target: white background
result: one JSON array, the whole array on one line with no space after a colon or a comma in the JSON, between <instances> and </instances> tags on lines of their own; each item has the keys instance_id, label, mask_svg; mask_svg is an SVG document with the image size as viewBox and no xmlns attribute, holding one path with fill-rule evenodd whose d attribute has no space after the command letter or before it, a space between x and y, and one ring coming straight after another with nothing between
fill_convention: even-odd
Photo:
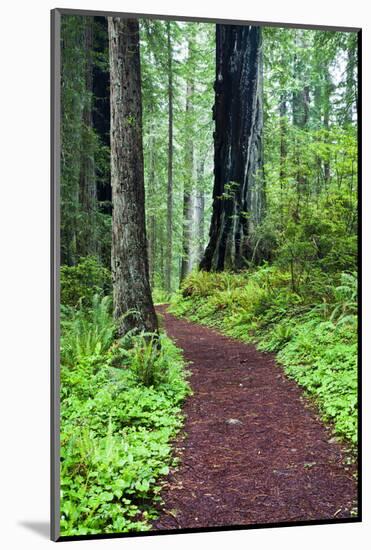
<instances>
[{"instance_id":1,"label":"white background","mask_svg":"<svg viewBox=\"0 0 371 550\"><path fill-rule=\"evenodd\" d=\"M35 549L54 544L48 540L49 498L49 88L49 29L50 9L57 7L216 17L268 21L363 27L364 87L363 95L364 145L364 303L368 305L370 294L366 282L370 280L370 200L369 181L371 145L369 132L371 95L370 84L370 17L367 12L367 2L359 0L313 0L306 2L295 0L264 0L257 2L229 0L218 5L210 0L164 1L75 0L58 4L45 0L20 0L13 4L8 0L1 8L0 122L2 143L0 207L1 268L0 299L1 342L0 353L1 428L0 433L0 544L4 549L21 548ZM125 546L128 550L186 548L191 544L195 550L206 546L238 548L252 547L281 549L366 548L366 535L371 539L370 518L370 465L370 427L364 433L364 524L297 527L233 532L76 542L67 543L80 548L116 548ZM370 340L364 331L364 386L369 399ZM365 306L364 317L365 331L370 328L370 311ZM368 405L363 424L369 423L370 418Z\"/></svg>"}]
</instances>

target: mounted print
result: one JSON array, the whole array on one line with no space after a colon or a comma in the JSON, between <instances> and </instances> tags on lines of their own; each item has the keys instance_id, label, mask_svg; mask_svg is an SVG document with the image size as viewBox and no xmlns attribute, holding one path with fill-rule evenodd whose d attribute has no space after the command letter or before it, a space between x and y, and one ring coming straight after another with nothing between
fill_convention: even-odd
<instances>
[{"instance_id":1,"label":"mounted print","mask_svg":"<svg viewBox=\"0 0 371 550\"><path fill-rule=\"evenodd\" d=\"M360 29L98 12L57 9L52 14L52 539L60 540L361 521L358 404L359 388L358 310L360 82Z\"/></svg>"}]
</instances>

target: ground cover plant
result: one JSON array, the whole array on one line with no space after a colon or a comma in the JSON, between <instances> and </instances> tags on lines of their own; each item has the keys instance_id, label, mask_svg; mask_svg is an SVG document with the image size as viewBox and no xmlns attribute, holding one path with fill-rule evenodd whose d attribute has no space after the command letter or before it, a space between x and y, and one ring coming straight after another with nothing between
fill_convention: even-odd
<instances>
[{"instance_id":1,"label":"ground cover plant","mask_svg":"<svg viewBox=\"0 0 371 550\"><path fill-rule=\"evenodd\" d=\"M90 307L83 306L76 308L64 307L62 311L61 366L61 531L63 535L83 535L103 532L142 531L150 529L150 522L156 516L161 480L175 464L171 442L184 423L180 405L190 390L186 378L185 366L180 352L164 333L154 339L153 335L132 335L120 340L114 338L115 328L112 318L111 297L95 295Z\"/></svg>"},{"instance_id":2,"label":"ground cover plant","mask_svg":"<svg viewBox=\"0 0 371 550\"><path fill-rule=\"evenodd\" d=\"M277 353L277 360L282 363L288 376L294 378L316 401L324 419L333 423L335 432L353 446L357 443L357 324L355 296L357 281L355 273L343 273L333 276L332 285L327 278L326 288L320 272L313 274L309 284L302 286L300 295L290 288L290 273L279 268L267 265L239 275L231 273L194 273L185 280L180 291L174 296L170 312L216 328L229 335L247 342L256 343L259 349ZM319 301L326 293L327 301Z\"/></svg>"}]
</instances>

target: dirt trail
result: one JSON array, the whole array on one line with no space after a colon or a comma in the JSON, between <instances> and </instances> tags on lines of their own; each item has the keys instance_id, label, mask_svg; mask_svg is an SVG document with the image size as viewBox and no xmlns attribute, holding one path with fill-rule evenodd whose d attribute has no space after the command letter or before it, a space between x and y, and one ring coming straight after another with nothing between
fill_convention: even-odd
<instances>
[{"instance_id":1,"label":"dirt trail","mask_svg":"<svg viewBox=\"0 0 371 550\"><path fill-rule=\"evenodd\" d=\"M171 529L315 520L348 517L357 497L357 486L352 474L355 468L344 466L344 451L333 439L329 430L322 424L296 384L286 378L281 368L276 365L272 354L259 352L254 347L226 337L210 329L170 316L163 305L157 309L163 315L166 331L184 351L185 359L191 362L191 384L195 395L187 399L184 409L187 416L185 425L186 439L177 441L177 452L181 459L180 468L168 476L162 495L165 503L164 510L154 525L155 529Z\"/></svg>"}]
</instances>

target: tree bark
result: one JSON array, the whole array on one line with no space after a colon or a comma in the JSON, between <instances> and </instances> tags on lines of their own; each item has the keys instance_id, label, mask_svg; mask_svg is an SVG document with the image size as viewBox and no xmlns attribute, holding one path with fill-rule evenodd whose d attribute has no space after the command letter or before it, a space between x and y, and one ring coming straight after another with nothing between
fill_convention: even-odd
<instances>
[{"instance_id":1,"label":"tree bark","mask_svg":"<svg viewBox=\"0 0 371 550\"><path fill-rule=\"evenodd\" d=\"M118 331L121 335L131 330L155 332L158 327L149 284L148 263L145 224L145 204L142 135L141 79L140 70L139 33L138 20L108 17L109 37L110 79L111 103L111 163L113 214L112 225L112 264L114 315L118 323Z\"/></svg>"},{"instance_id":2,"label":"tree bark","mask_svg":"<svg viewBox=\"0 0 371 550\"><path fill-rule=\"evenodd\" d=\"M280 172L281 190L284 178L285 180L286 174L286 169L287 147L287 108L286 95L283 93L281 93L279 108L280 118Z\"/></svg>"},{"instance_id":3,"label":"tree bark","mask_svg":"<svg viewBox=\"0 0 371 550\"><path fill-rule=\"evenodd\" d=\"M293 102L292 106L293 118L293 124L301 128L305 128L307 126L309 119L310 92L309 86L308 86L304 86L302 90L293 93Z\"/></svg>"},{"instance_id":4,"label":"tree bark","mask_svg":"<svg viewBox=\"0 0 371 550\"><path fill-rule=\"evenodd\" d=\"M168 65L168 170L167 193L167 235L165 281L165 288L167 292L171 292L172 282L171 284L172 262L172 244L173 222L173 84L172 61L171 28L171 23L168 21L166 26L167 30L167 43Z\"/></svg>"},{"instance_id":5,"label":"tree bark","mask_svg":"<svg viewBox=\"0 0 371 550\"><path fill-rule=\"evenodd\" d=\"M280 202L280 213L281 227L283 224L283 214L284 196L284 192L286 173L287 149L287 102L286 93L282 91L280 98L279 108L280 120L280 185L280 193L281 197Z\"/></svg>"},{"instance_id":6,"label":"tree bark","mask_svg":"<svg viewBox=\"0 0 371 550\"><path fill-rule=\"evenodd\" d=\"M110 88L109 66L101 63L94 63L93 70L93 93L94 97L93 114L93 127L101 143L108 148L110 147ZM112 196L110 168L109 164L104 163L104 169L100 171L96 170L97 176L97 196L100 212L107 214L112 215ZM104 57L108 62L108 23L106 17L95 16L94 19L95 30L94 39L94 53L100 58Z\"/></svg>"},{"instance_id":7,"label":"tree bark","mask_svg":"<svg viewBox=\"0 0 371 550\"><path fill-rule=\"evenodd\" d=\"M195 235L193 251L192 256L192 268L199 263L202 257L204 250L204 218L205 198L203 190L198 189L200 190L196 190L194 202L194 219Z\"/></svg>"},{"instance_id":8,"label":"tree bark","mask_svg":"<svg viewBox=\"0 0 371 550\"><path fill-rule=\"evenodd\" d=\"M353 121L353 108L354 102L356 98L355 87L355 75L354 77L356 66L356 41L354 41L353 37L349 37L348 42L347 56L346 73L346 84L345 97L346 103L345 124L351 125Z\"/></svg>"},{"instance_id":9,"label":"tree bark","mask_svg":"<svg viewBox=\"0 0 371 550\"><path fill-rule=\"evenodd\" d=\"M156 189L156 163L155 154L156 146L154 112L152 106L150 108L151 117L149 141L148 146L149 151L148 168L148 186L147 188L150 201L154 200ZM155 207L151 205L151 206L148 210L148 250L149 274L151 289L154 285L156 250L156 218Z\"/></svg>"},{"instance_id":10,"label":"tree bark","mask_svg":"<svg viewBox=\"0 0 371 550\"><path fill-rule=\"evenodd\" d=\"M185 169L186 175L184 179L183 200L183 221L182 252L181 271L180 280L182 281L190 272L192 268L192 260L191 255L192 251L193 229L193 222L194 198L193 194L194 188L194 147L193 143L194 137L192 130L193 104L194 82L191 74L188 74L187 80L186 101L186 109L187 137L185 145ZM193 42L191 37L188 42L188 61L192 60L192 56Z\"/></svg>"},{"instance_id":11,"label":"tree bark","mask_svg":"<svg viewBox=\"0 0 371 550\"><path fill-rule=\"evenodd\" d=\"M255 229L262 219L264 208L264 188L262 178L262 57L261 28L252 26L216 25L216 71L214 116L215 122L214 145L214 175L213 206L209 242L200 265L201 269L208 270L241 269L253 255L253 235Z\"/></svg>"},{"instance_id":12,"label":"tree bark","mask_svg":"<svg viewBox=\"0 0 371 550\"><path fill-rule=\"evenodd\" d=\"M185 188L183 194L183 225L182 248L181 268L180 281L181 281L190 273L191 269L191 258L192 236L193 214L193 198L192 191Z\"/></svg>"},{"instance_id":13,"label":"tree bark","mask_svg":"<svg viewBox=\"0 0 371 550\"><path fill-rule=\"evenodd\" d=\"M81 159L80 150L80 145L82 141L82 122L85 92L86 94L84 75L86 54L83 43L84 31L84 20L80 17L72 16L67 18L62 18L61 33L61 46L62 50L61 63L61 143L62 150L61 159L61 263L73 266L78 262L77 245L79 225L78 221L80 206L79 202L80 168Z\"/></svg>"},{"instance_id":14,"label":"tree bark","mask_svg":"<svg viewBox=\"0 0 371 550\"><path fill-rule=\"evenodd\" d=\"M198 263L200 262L203 256L205 249L205 203L204 180L204 171L206 158L205 157L199 162L197 171L197 175L199 200L199 212L198 235L198 242L199 246L198 251Z\"/></svg>"},{"instance_id":15,"label":"tree bark","mask_svg":"<svg viewBox=\"0 0 371 550\"><path fill-rule=\"evenodd\" d=\"M324 109L323 124L326 131L329 132L330 126L331 95L332 89L332 85L330 72L328 67L326 67L324 73L325 98L324 99ZM330 160L328 157L324 162L324 179L325 187L327 188L329 184L331 175L330 170ZM329 135L327 134L325 138L325 143L329 143Z\"/></svg>"},{"instance_id":16,"label":"tree bark","mask_svg":"<svg viewBox=\"0 0 371 550\"><path fill-rule=\"evenodd\" d=\"M82 128L81 151L79 185L79 200L81 211L84 217L77 239L77 256L82 257L89 255L95 255L98 251L97 224L96 216L97 212L97 194L94 153L93 122L93 61L92 57L93 43L93 18L85 18L84 27L84 36L85 66L84 77L86 93L82 116Z\"/></svg>"},{"instance_id":17,"label":"tree bark","mask_svg":"<svg viewBox=\"0 0 371 550\"><path fill-rule=\"evenodd\" d=\"M305 67L303 67L302 61L295 55L294 68L294 77L299 81L302 86L300 90L295 90L292 94L292 119L293 125L302 130L306 128L309 121L310 91L309 87L306 83ZM293 219L295 223L299 222L301 211L301 203L303 195L309 191L307 183L307 178L302 169L302 162L299 151L298 143L295 143L295 148L296 164L297 168L296 173L296 204L293 213ZM296 36L296 46L303 48L307 47L305 41L302 35Z\"/></svg>"}]
</instances>

